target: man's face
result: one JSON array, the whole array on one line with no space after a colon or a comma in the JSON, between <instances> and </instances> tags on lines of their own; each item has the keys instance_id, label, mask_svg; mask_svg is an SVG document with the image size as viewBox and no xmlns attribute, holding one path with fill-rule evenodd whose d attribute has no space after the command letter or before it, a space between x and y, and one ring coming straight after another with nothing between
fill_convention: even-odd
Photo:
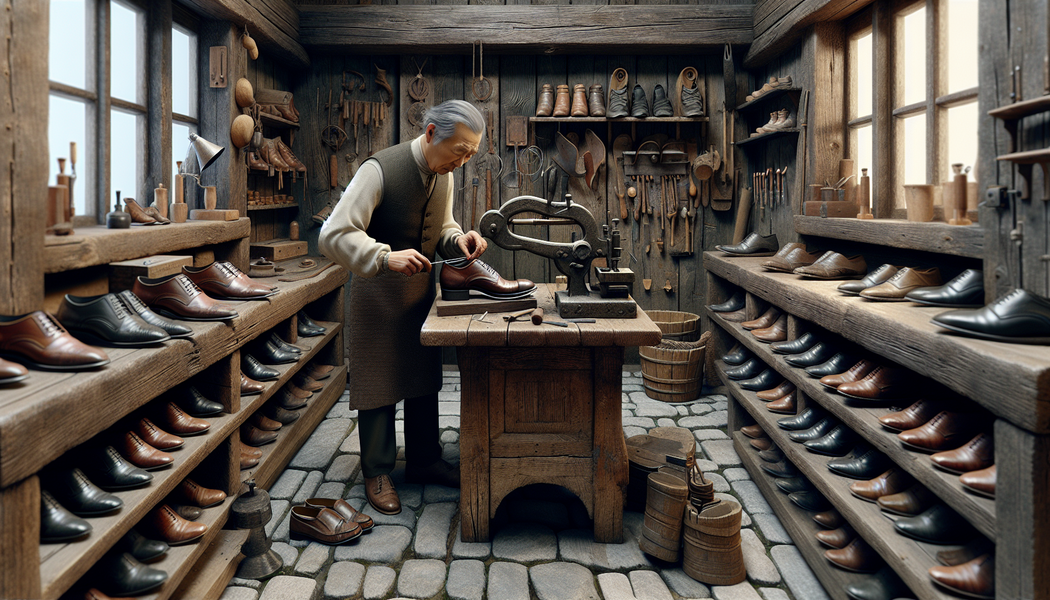
<instances>
[{"instance_id":1,"label":"man's face","mask_svg":"<svg viewBox=\"0 0 1050 600\"><path fill-rule=\"evenodd\" d=\"M435 125L430 125L426 131L425 140L424 156L430 169L441 175L449 173L467 162L476 154L483 134L471 131L469 127L461 123L457 123L453 135L437 143L433 143Z\"/></svg>"}]
</instances>

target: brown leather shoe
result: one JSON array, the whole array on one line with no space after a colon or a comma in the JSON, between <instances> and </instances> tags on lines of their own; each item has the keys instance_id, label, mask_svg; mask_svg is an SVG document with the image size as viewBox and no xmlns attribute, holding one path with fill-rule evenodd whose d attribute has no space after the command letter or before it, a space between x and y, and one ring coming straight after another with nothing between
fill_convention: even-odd
<instances>
[{"instance_id":1,"label":"brown leather shoe","mask_svg":"<svg viewBox=\"0 0 1050 600\"><path fill-rule=\"evenodd\" d=\"M867 359L862 359L846 372L822 377L819 382L826 387L835 390L842 384L859 381L866 377L873 370L878 366L878 363Z\"/></svg>"},{"instance_id":2,"label":"brown leather shoe","mask_svg":"<svg viewBox=\"0 0 1050 600\"><path fill-rule=\"evenodd\" d=\"M904 431L898 434L898 439L907 447L922 452L931 453L958 448L973 436L988 421L977 414L942 411L927 423L917 428Z\"/></svg>"},{"instance_id":3,"label":"brown leather shoe","mask_svg":"<svg viewBox=\"0 0 1050 600\"><path fill-rule=\"evenodd\" d=\"M858 381L843 383L836 388L837 392L848 397L864 400L877 400L882 401L899 399L914 395L916 383L913 373L908 369L881 365L876 367L864 378Z\"/></svg>"},{"instance_id":4,"label":"brown leather shoe","mask_svg":"<svg viewBox=\"0 0 1050 600\"><path fill-rule=\"evenodd\" d=\"M191 479L187 477L176 487L176 492L189 504L202 508L208 508L222 503L226 498L226 493L222 490L206 488L201 486Z\"/></svg>"},{"instance_id":5,"label":"brown leather shoe","mask_svg":"<svg viewBox=\"0 0 1050 600\"><path fill-rule=\"evenodd\" d=\"M883 511L902 516L912 516L920 514L935 504L940 502L938 497L921 484L917 484L906 490L878 498L876 502Z\"/></svg>"},{"instance_id":6,"label":"brown leather shoe","mask_svg":"<svg viewBox=\"0 0 1050 600\"><path fill-rule=\"evenodd\" d=\"M169 401L161 405L158 415L158 419L166 430L180 436L190 436L202 434L210 429L210 424L207 420L190 416L181 409L173 402Z\"/></svg>"},{"instance_id":7,"label":"brown leather shoe","mask_svg":"<svg viewBox=\"0 0 1050 600\"><path fill-rule=\"evenodd\" d=\"M967 562L953 567L936 566L929 568L929 575L934 582L953 593L971 598L986 599L991 600L995 598L995 584L994 579L995 571L994 554L985 554Z\"/></svg>"},{"instance_id":8,"label":"brown leather shoe","mask_svg":"<svg viewBox=\"0 0 1050 600\"><path fill-rule=\"evenodd\" d=\"M91 588L87 590L84 596L84 600L114 600L113 597L107 595L95 588Z\"/></svg>"},{"instance_id":9,"label":"brown leather shoe","mask_svg":"<svg viewBox=\"0 0 1050 600\"><path fill-rule=\"evenodd\" d=\"M945 403L938 400L922 399L910 405L907 409L888 414L878 418L881 425L885 428L898 433L905 430L917 428L927 422L944 409Z\"/></svg>"},{"instance_id":10,"label":"brown leather shoe","mask_svg":"<svg viewBox=\"0 0 1050 600\"><path fill-rule=\"evenodd\" d=\"M238 317L238 313L230 307L215 300L202 291L187 277L180 273L153 279L140 276L136 278L132 292L157 313L178 319L205 321L228 320Z\"/></svg>"},{"instance_id":11,"label":"brown leather shoe","mask_svg":"<svg viewBox=\"0 0 1050 600\"><path fill-rule=\"evenodd\" d=\"M857 535L854 529L846 523L839 528L828 530L822 530L818 531L814 534L817 540L822 544L833 549L842 549L849 545Z\"/></svg>"},{"instance_id":12,"label":"brown leather shoe","mask_svg":"<svg viewBox=\"0 0 1050 600\"><path fill-rule=\"evenodd\" d=\"M28 370L23 366L19 364L5 360L0 359L0 385L11 384L24 380L28 377Z\"/></svg>"},{"instance_id":13,"label":"brown leather shoe","mask_svg":"<svg viewBox=\"0 0 1050 600\"><path fill-rule=\"evenodd\" d=\"M565 117L569 116L571 100L569 86L565 84L561 84L556 86L556 94L554 108L552 114L555 117Z\"/></svg>"},{"instance_id":14,"label":"brown leather shoe","mask_svg":"<svg viewBox=\"0 0 1050 600\"><path fill-rule=\"evenodd\" d=\"M602 84L592 84L588 89L588 111L590 116L595 117L601 117L606 116L605 101L605 97Z\"/></svg>"},{"instance_id":15,"label":"brown leather shoe","mask_svg":"<svg viewBox=\"0 0 1050 600\"><path fill-rule=\"evenodd\" d=\"M787 244L781 247L776 254L762 265L765 269L780 272L792 273L795 269L813 264L822 255L818 253L811 253L807 251L805 244L795 242Z\"/></svg>"},{"instance_id":16,"label":"brown leather shoe","mask_svg":"<svg viewBox=\"0 0 1050 600\"><path fill-rule=\"evenodd\" d=\"M251 170L269 171L269 165L265 161L261 159L257 153L253 152L248 152L248 165Z\"/></svg>"},{"instance_id":17,"label":"brown leather shoe","mask_svg":"<svg viewBox=\"0 0 1050 600\"><path fill-rule=\"evenodd\" d=\"M883 566L883 560L861 537L855 537L849 544L840 549L831 549L824 552L825 558L836 566L849 571L864 573L873 573Z\"/></svg>"},{"instance_id":18,"label":"brown leather shoe","mask_svg":"<svg viewBox=\"0 0 1050 600\"><path fill-rule=\"evenodd\" d=\"M764 343L770 343L782 341L786 341L787 337L787 314L782 314L770 327L752 330L751 333L755 338Z\"/></svg>"},{"instance_id":19,"label":"brown leather shoe","mask_svg":"<svg viewBox=\"0 0 1050 600\"><path fill-rule=\"evenodd\" d=\"M782 316L782 311L775 306L770 306L761 316L756 319L742 322L741 325L744 329L751 330L766 328L770 327Z\"/></svg>"},{"instance_id":20,"label":"brown leather shoe","mask_svg":"<svg viewBox=\"0 0 1050 600\"><path fill-rule=\"evenodd\" d=\"M935 267L927 269L918 269L905 267L884 283L863 290L858 294L864 298L880 301L904 301L907 294L913 290L920 288L937 286L943 283L939 270Z\"/></svg>"},{"instance_id":21,"label":"brown leather shoe","mask_svg":"<svg viewBox=\"0 0 1050 600\"><path fill-rule=\"evenodd\" d=\"M850 484L850 490L853 495L863 500L874 503L881 497L901 492L914 485L915 481L910 475L898 468L894 467L875 478L867 481L858 481Z\"/></svg>"},{"instance_id":22,"label":"brown leather shoe","mask_svg":"<svg viewBox=\"0 0 1050 600\"><path fill-rule=\"evenodd\" d=\"M814 514L812 518L819 525L827 529L835 529L843 526L846 522L836 510L829 510Z\"/></svg>"},{"instance_id":23,"label":"brown leather shoe","mask_svg":"<svg viewBox=\"0 0 1050 600\"><path fill-rule=\"evenodd\" d=\"M290 526L290 534L292 539L303 540L311 540L330 545L336 545L348 542L360 536L362 532L360 525L355 522L346 520L332 509L307 506L294 506L291 511Z\"/></svg>"},{"instance_id":24,"label":"brown leather shoe","mask_svg":"<svg viewBox=\"0 0 1050 600\"><path fill-rule=\"evenodd\" d=\"M269 402L261 410L267 417L284 425L287 425L296 421L300 417L299 412L287 410L281 407L279 403Z\"/></svg>"},{"instance_id":25,"label":"brown leather shoe","mask_svg":"<svg viewBox=\"0 0 1050 600\"><path fill-rule=\"evenodd\" d=\"M329 378L335 367L331 365L325 365L314 362L308 364L305 370L308 376L317 380L323 380Z\"/></svg>"},{"instance_id":26,"label":"brown leather shoe","mask_svg":"<svg viewBox=\"0 0 1050 600\"><path fill-rule=\"evenodd\" d=\"M294 170L301 173L305 173L307 169L305 165L295 156L290 147L285 144L281 138L274 138L275 145L282 159Z\"/></svg>"},{"instance_id":27,"label":"brown leather shoe","mask_svg":"<svg viewBox=\"0 0 1050 600\"><path fill-rule=\"evenodd\" d=\"M59 322L43 311L36 311L20 316L0 316L0 354L12 360L45 370L77 370L99 367L109 363L109 357L103 350L82 343L67 332ZM7 368L8 373L15 373L19 369Z\"/></svg>"},{"instance_id":28,"label":"brown leather shoe","mask_svg":"<svg viewBox=\"0 0 1050 600\"><path fill-rule=\"evenodd\" d=\"M268 385L252 379L241 373L240 376L240 392L241 396L257 395L262 393Z\"/></svg>"},{"instance_id":29,"label":"brown leather shoe","mask_svg":"<svg viewBox=\"0 0 1050 600\"><path fill-rule=\"evenodd\" d=\"M361 527L362 531L366 532L370 530L374 527L374 522L371 517L355 509L343 499L311 498L306 500L306 506L318 508L328 508L335 511L345 520L356 523Z\"/></svg>"},{"instance_id":30,"label":"brown leather shoe","mask_svg":"<svg viewBox=\"0 0 1050 600\"><path fill-rule=\"evenodd\" d=\"M542 117L551 116L553 111L554 99L554 90L552 84L542 84L536 111L535 116Z\"/></svg>"},{"instance_id":31,"label":"brown leather shoe","mask_svg":"<svg viewBox=\"0 0 1050 600\"><path fill-rule=\"evenodd\" d=\"M269 418L260 412L256 412L248 419L248 423L264 431L277 431L282 427L282 423L278 421Z\"/></svg>"},{"instance_id":32,"label":"brown leather shoe","mask_svg":"<svg viewBox=\"0 0 1050 600\"><path fill-rule=\"evenodd\" d=\"M440 458L429 465L422 467L415 466L411 463L407 464L405 470L405 478L407 483L434 484L455 488L460 488L460 470L458 466L453 466Z\"/></svg>"},{"instance_id":33,"label":"brown leather shoe","mask_svg":"<svg viewBox=\"0 0 1050 600\"><path fill-rule=\"evenodd\" d=\"M135 466L147 470L155 470L167 467L174 462L174 458L171 454L162 451L148 444L134 432L128 431L113 445L126 460Z\"/></svg>"},{"instance_id":34,"label":"brown leather shoe","mask_svg":"<svg viewBox=\"0 0 1050 600\"><path fill-rule=\"evenodd\" d=\"M741 433L753 439L757 439L765 436L764 430L757 423L752 425L746 426L740 428Z\"/></svg>"},{"instance_id":35,"label":"brown leather shoe","mask_svg":"<svg viewBox=\"0 0 1050 600\"><path fill-rule=\"evenodd\" d=\"M766 406L767 410L774 413L781 414L793 415L797 413L797 391L792 391L781 398L770 402Z\"/></svg>"},{"instance_id":36,"label":"brown leather shoe","mask_svg":"<svg viewBox=\"0 0 1050 600\"><path fill-rule=\"evenodd\" d=\"M263 431L245 422L241 427L241 441L250 446L257 447L265 445L273 442L277 439L278 435L275 431Z\"/></svg>"},{"instance_id":37,"label":"brown leather shoe","mask_svg":"<svg viewBox=\"0 0 1050 600\"><path fill-rule=\"evenodd\" d=\"M157 220L144 213L143 207L138 204L134 198L127 197L123 199L126 206L126 212L130 215L133 222L149 225L157 224Z\"/></svg>"},{"instance_id":38,"label":"brown leather shoe","mask_svg":"<svg viewBox=\"0 0 1050 600\"><path fill-rule=\"evenodd\" d=\"M570 114L573 117L584 117L588 116L588 111L586 95L586 87L582 84L575 84L573 90L573 96L571 105Z\"/></svg>"},{"instance_id":39,"label":"brown leather shoe","mask_svg":"<svg viewBox=\"0 0 1050 600\"><path fill-rule=\"evenodd\" d=\"M772 440L766 436L761 438L753 439L749 442L751 446L757 450L762 451L770 449L773 445Z\"/></svg>"},{"instance_id":40,"label":"brown leather shoe","mask_svg":"<svg viewBox=\"0 0 1050 600\"><path fill-rule=\"evenodd\" d=\"M790 393L796 391L796 386L791 382L786 380L773 389L760 391L756 394L759 399L767 402L781 398Z\"/></svg>"},{"instance_id":41,"label":"brown leather shoe","mask_svg":"<svg viewBox=\"0 0 1050 600\"><path fill-rule=\"evenodd\" d=\"M996 467L993 465L986 468L966 473L960 476L960 483L967 490L988 498L995 498L996 476Z\"/></svg>"},{"instance_id":42,"label":"brown leather shoe","mask_svg":"<svg viewBox=\"0 0 1050 600\"><path fill-rule=\"evenodd\" d=\"M257 456L249 452L251 450L256 450L242 445L241 449L239 462L240 466L240 470L245 470L257 466L261 458L261 451L258 456Z\"/></svg>"},{"instance_id":43,"label":"brown leather shoe","mask_svg":"<svg viewBox=\"0 0 1050 600\"><path fill-rule=\"evenodd\" d=\"M966 444L956 449L935 453L930 457L935 466L945 471L959 475L987 468L994 464L994 447L992 435L986 432L981 432Z\"/></svg>"},{"instance_id":44,"label":"brown leather shoe","mask_svg":"<svg viewBox=\"0 0 1050 600\"><path fill-rule=\"evenodd\" d=\"M867 266L863 256L859 255L848 257L829 250L811 265L796 268L793 272L806 277L825 280L850 279L857 279L862 277L866 274Z\"/></svg>"},{"instance_id":45,"label":"brown leather shoe","mask_svg":"<svg viewBox=\"0 0 1050 600\"><path fill-rule=\"evenodd\" d=\"M371 478L365 478L365 485L366 497L369 503L374 509L383 514L392 515L401 513L401 504L396 490L388 474L384 474L379 476Z\"/></svg>"},{"instance_id":46,"label":"brown leather shoe","mask_svg":"<svg viewBox=\"0 0 1050 600\"><path fill-rule=\"evenodd\" d=\"M162 430L146 417L142 417L136 425L135 432L148 444L159 450L166 451L170 451L180 448L185 444L182 438Z\"/></svg>"},{"instance_id":47,"label":"brown leather shoe","mask_svg":"<svg viewBox=\"0 0 1050 600\"><path fill-rule=\"evenodd\" d=\"M176 511L166 504L164 504L149 513L142 522L156 537L172 546L185 544L201 538L208 530L207 525L197 522L187 520L178 515Z\"/></svg>"},{"instance_id":48,"label":"brown leather shoe","mask_svg":"<svg viewBox=\"0 0 1050 600\"><path fill-rule=\"evenodd\" d=\"M194 521L198 519L203 515L203 511L200 507L183 504L169 502L168 505L181 517L190 521Z\"/></svg>"},{"instance_id":49,"label":"brown leather shoe","mask_svg":"<svg viewBox=\"0 0 1050 600\"><path fill-rule=\"evenodd\" d=\"M301 388L294 383L290 381L283 386L290 394L296 398L303 400L309 399L313 396L313 392Z\"/></svg>"},{"instance_id":50,"label":"brown leather shoe","mask_svg":"<svg viewBox=\"0 0 1050 600\"><path fill-rule=\"evenodd\" d=\"M307 400L296 396L284 385L277 393L275 396L276 401L280 407L286 410L297 410L306 406L307 404Z\"/></svg>"},{"instance_id":51,"label":"brown leather shoe","mask_svg":"<svg viewBox=\"0 0 1050 600\"><path fill-rule=\"evenodd\" d=\"M324 386L321 382L313 378L300 372L300 373L294 376L292 380L296 386L305 391L314 392L321 390Z\"/></svg>"},{"instance_id":52,"label":"brown leather shoe","mask_svg":"<svg viewBox=\"0 0 1050 600\"><path fill-rule=\"evenodd\" d=\"M205 267L196 268L183 266L181 272L207 294L215 299L238 300L255 300L270 297L277 293L270 287L254 281L230 263L216 261Z\"/></svg>"},{"instance_id":53,"label":"brown leather shoe","mask_svg":"<svg viewBox=\"0 0 1050 600\"><path fill-rule=\"evenodd\" d=\"M478 259L472 261L458 260L447 261L441 270L440 281L443 300L468 300L471 291L493 299L518 299L531 295L535 289L535 283L525 279L507 281L491 266Z\"/></svg>"}]
</instances>

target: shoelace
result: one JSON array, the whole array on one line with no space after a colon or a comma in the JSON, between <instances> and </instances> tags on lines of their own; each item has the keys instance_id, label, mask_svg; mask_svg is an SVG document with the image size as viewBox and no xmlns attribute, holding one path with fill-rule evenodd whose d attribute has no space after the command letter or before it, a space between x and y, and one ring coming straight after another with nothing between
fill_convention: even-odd
<instances>
[{"instance_id":1,"label":"shoelace","mask_svg":"<svg viewBox=\"0 0 1050 600\"><path fill-rule=\"evenodd\" d=\"M107 301L114 311L118 320L123 320L129 316L122 302L119 301L117 296L112 294L105 297Z\"/></svg>"},{"instance_id":2,"label":"shoelace","mask_svg":"<svg viewBox=\"0 0 1050 600\"><path fill-rule=\"evenodd\" d=\"M220 262L216 264L221 272L232 278L236 278L242 274L233 264L226 262Z\"/></svg>"},{"instance_id":3,"label":"shoelace","mask_svg":"<svg viewBox=\"0 0 1050 600\"><path fill-rule=\"evenodd\" d=\"M202 293L200 289L187 277L180 275L175 278L175 279L185 292L192 297Z\"/></svg>"},{"instance_id":4,"label":"shoelace","mask_svg":"<svg viewBox=\"0 0 1050 600\"><path fill-rule=\"evenodd\" d=\"M35 315L35 319L44 331L45 335L48 337L55 337L66 333L65 329L48 315L42 312L40 312Z\"/></svg>"}]
</instances>

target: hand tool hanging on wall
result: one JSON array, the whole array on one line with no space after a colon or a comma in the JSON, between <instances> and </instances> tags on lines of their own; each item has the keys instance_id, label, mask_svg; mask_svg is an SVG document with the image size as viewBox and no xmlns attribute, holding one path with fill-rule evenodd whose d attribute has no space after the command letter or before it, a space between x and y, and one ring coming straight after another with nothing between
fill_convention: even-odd
<instances>
[{"instance_id":1,"label":"hand tool hanging on wall","mask_svg":"<svg viewBox=\"0 0 1050 600\"><path fill-rule=\"evenodd\" d=\"M393 101L393 94L392 89L386 78L386 71L374 64L377 73L374 81L378 86L387 92L387 97L384 102L388 106L392 105Z\"/></svg>"},{"instance_id":2,"label":"hand tool hanging on wall","mask_svg":"<svg viewBox=\"0 0 1050 600\"><path fill-rule=\"evenodd\" d=\"M372 103L366 102L363 107L364 110L363 115L363 124L367 140L367 156L372 157L372 141L370 124L371 120L372 107Z\"/></svg>"},{"instance_id":3,"label":"hand tool hanging on wall","mask_svg":"<svg viewBox=\"0 0 1050 600\"><path fill-rule=\"evenodd\" d=\"M471 213L471 230L476 229L476 219L477 197L479 185L479 179L475 176L472 181L473 190L472 194Z\"/></svg>"},{"instance_id":4,"label":"hand tool hanging on wall","mask_svg":"<svg viewBox=\"0 0 1050 600\"><path fill-rule=\"evenodd\" d=\"M723 72L724 102L729 112L729 130L730 144L727 151L723 156L726 163L726 168L729 173L735 173L735 162L734 158L735 148L732 144L735 140L735 108L737 104L737 82L731 44L725 44L723 58Z\"/></svg>"},{"instance_id":5,"label":"hand tool hanging on wall","mask_svg":"<svg viewBox=\"0 0 1050 600\"><path fill-rule=\"evenodd\" d=\"M801 94L799 107L797 112L798 124L801 130L799 137L796 153L796 164L799 171L795 184L796 194L800 201L798 214L804 214L804 194L807 154L807 149L806 145L807 139L808 106L809 90L803 90Z\"/></svg>"},{"instance_id":6,"label":"hand tool hanging on wall","mask_svg":"<svg viewBox=\"0 0 1050 600\"><path fill-rule=\"evenodd\" d=\"M625 177L624 172L624 162L623 151L629 149L632 144L632 138L626 134L621 134L615 138L612 144L613 164L615 170L614 179L614 190L620 203L620 212L621 220L626 223L630 214L626 204L624 184Z\"/></svg>"},{"instance_id":7,"label":"hand tool hanging on wall","mask_svg":"<svg viewBox=\"0 0 1050 600\"><path fill-rule=\"evenodd\" d=\"M521 187L521 173L519 169L518 161L519 147L524 146L528 144L528 129L526 116L508 116L506 119L506 145L514 148L514 172L503 178L503 183L506 187L516 189Z\"/></svg>"},{"instance_id":8,"label":"hand tool hanging on wall","mask_svg":"<svg viewBox=\"0 0 1050 600\"><path fill-rule=\"evenodd\" d=\"M488 100L492 92L492 87L490 82L484 78L483 71L483 42L477 41L472 44L472 78L471 91L475 98L480 102ZM478 76L474 78L475 68L474 59L475 55L475 49L478 49Z\"/></svg>"}]
</instances>

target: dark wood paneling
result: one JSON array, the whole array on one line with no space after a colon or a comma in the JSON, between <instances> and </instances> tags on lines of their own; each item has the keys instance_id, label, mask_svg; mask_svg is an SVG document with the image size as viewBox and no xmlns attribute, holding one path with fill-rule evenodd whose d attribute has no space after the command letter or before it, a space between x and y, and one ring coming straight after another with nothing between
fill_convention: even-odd
<instances>
[{"instance_id":1,"label":"dark wood paneling","mask_svg":"<svg viewBox=\"0 0 1050 600\"><path fill-rule=\"evenodd\" d=\"M276 59L296 69L304 69L310 67L310 57L300 44L298 36L301 25L298 21L298 9L288 0L176 0L199 14L214 19L228 21L241 32L246 25L250 35L255 39L260 50L260 54L269 53ZM240 44L239 38L235 41Z\"/></svg>"},{"instance_id":2,"label":"dark wood paneling","mask_svg":"<svg viewBox=\"0 0 1050 600\"><path fill-rule=\"evenodd\" d=\"M873 0L758 0L754 10L754 39L744 61L745 66L752 68L763 65L776 57L797 42L807 27L815 23L834 21L844 19L868 5Z\"/></svg>"},{"instance_id":3,"label":"dark wood paneling","mask_svg":"<svg viewBox=\"0 0 1050 600\"><path fill-rule=\"evenodd\" d=\"M247 73L247 53L239 46L239 30L224 21L203 21L199 34L200 56L207 57L209 46L225 46L230 49L228 53L228 85L224 88L208 88L209 68L207 58L202 58L198 67L200 123L200 136L206 140L227 148L201 175L201 184L205 186L213 185L217 187L218 209L237 209L243 217L246 213L246 171L242 165L241 152L231 147L229 134L231 121L239 111L234 98L235 82ZM203 191L198 194L198 205L189 208L203 208ZM196 186L192 178L186 178L185 183L186 187Z\"/></svg>"}]
</instances>

